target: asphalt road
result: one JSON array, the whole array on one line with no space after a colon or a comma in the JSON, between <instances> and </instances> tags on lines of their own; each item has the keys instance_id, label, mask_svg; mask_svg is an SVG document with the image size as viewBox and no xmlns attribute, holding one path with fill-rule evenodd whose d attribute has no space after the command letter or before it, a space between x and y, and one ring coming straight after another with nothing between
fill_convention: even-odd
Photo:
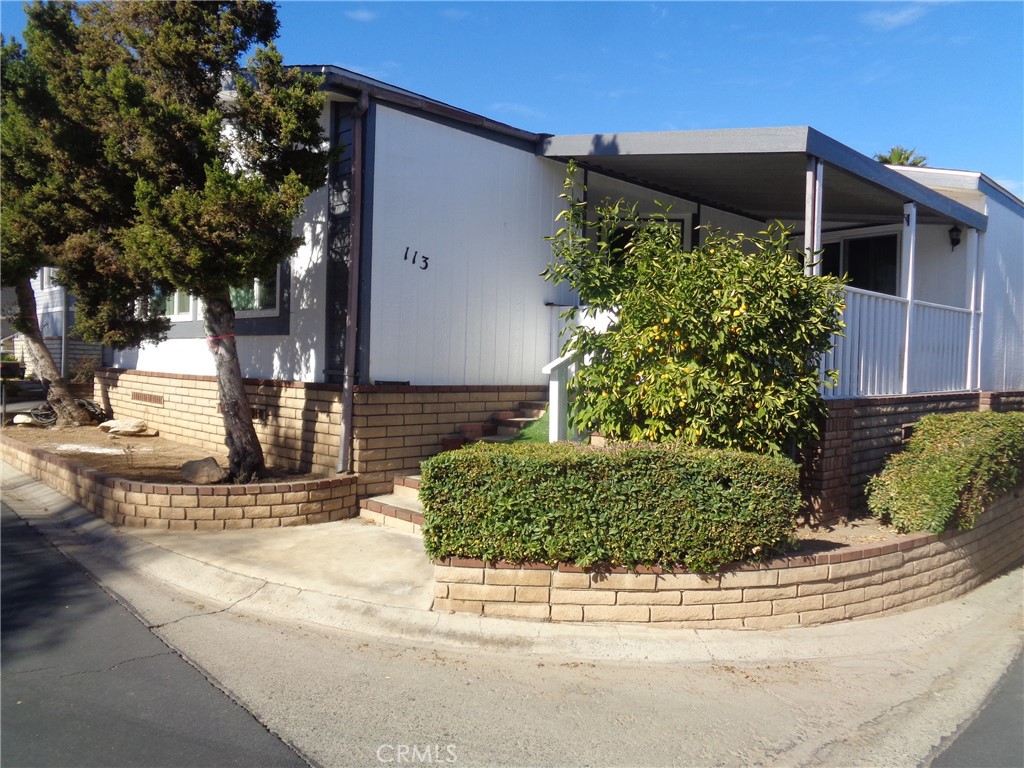
<instances>
[{"instance_id":1,"label":"asphalt road","mask_svg":"<svg viewBox=\"0 0 1024 768\"><path fill-rule=\"evenodd\" d=\"M53 494L33 512L25 490L10 489L4 499L94 573L106 590L122 597L147 623L149 630L5 510L3 533L3 765L303 765L297 757L255 721L265 723L313 763L328 766L439 764L477 766L926 766L940 754L938 765L983 765L979 753L1001 761L1015 736L1012 697L1006 708L988 695L1021 649L1022 572L1019 568L954 601L898 616L825 628L815 632L862 639L863 644L833 656L773 657L762 652L789 634L759 632L740 645L757 653L748 660L723 645L743 638L730 632L680 635L680 643L708 643L724 654L708 661L676 662L647 660L593 661L578 657L452 646L450 637L415 642L392 639L388 631L362 635L315 623L320 614L286 620L261 610L253 595L218 604L133 567L111 547L137 545L129 531L110 536L102 558L92 557L92 533L66 534L54 522L80 513ZM1010 715L979 741L967 735L995 711ZM217 681L217 689L174 654L189 658Z\"/></svg>"},{"instance_id":2,"label":"asphalt road","mask_svg":"<svg viewBox=\"0 0 1024 768\"><path fill-rule=\"evenodd\" d=\"M955 739L931 764L931 768L1019 768L1024 765L1024 655L1018 654L985 705L971 722L957 735Z\"/></svg>"},{"instance_id":3,"label":"asphalt road","mask_svg":"<svg viewBox=\"0 0 1024 768\"><path fill-rule=\"evenodd\" d=\"M3 505L0 538L0 564L2 568L2 608L0 614L2 737L2 766L305 766L309 764L152 633L136 617Z\"/></svg>"}]
</instances>

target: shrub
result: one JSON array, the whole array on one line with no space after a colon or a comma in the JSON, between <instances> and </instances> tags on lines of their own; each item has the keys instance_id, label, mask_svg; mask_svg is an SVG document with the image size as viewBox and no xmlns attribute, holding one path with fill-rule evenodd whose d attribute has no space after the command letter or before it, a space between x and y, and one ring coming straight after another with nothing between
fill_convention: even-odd
<instances>
[{"instance_id":1,"label":"shrub","mask_svg":"<svg viewBox=\"0 0 1024 768\"><path fill-rule=\"evenodd\" d=\"M918 423L904 451L890 457L883 471L868 482L868 505L874 515L890 522L900 531L923 531L938 533L954 528L966 530L972 527L978 514L996 497L1016 486L1024 475L1024 413L969 413L928 415Z\"/></svg>"},{"instance_id":2,"label":"shrub","mask_svg":"<svg viewBox=\"0 0 1024 768\"><path fill-rule=\"evenodd\" d=\"M586 361L570 382L570 413L574 426L582 432L596 430L615 440L681 441L693 445L780 454L818 435L818 421L825 411L820 389L837 381L836 371L819 372L820 359L842 328L843 281L836 277L805 274L802 254L792 250L790 233L779 223L754 236L707 231L699 246L687 252L679 225L670 221L667 212L645 219L623 201L597 204L595 220L587 220L587 205L570 176L565 186L566 209L559 215L565 224L550 239L555 259L544 274L547 280L572 285L585 309L569 308L566 318L602 311L615 317L602 334L583 326L574 329L564 348Z\"/></svg>"},{"instance_id":3,"label":"shrub","mask_svg":"<svg viewBox=\"0 0 1024 768\"><path fill-rule=\"evenodd\" d=\"M633 444L601 449L564 443L526 444L500 446L481 444L435 456L423 463L424 543L430 557L462 556L492 561L570 563L582 566L681 566L697 572L709 572L741 559L764 559L788 546L800 500L797 466L785 459L731 451L685 448L671 445Z\"/></svg>"}]
</instances>

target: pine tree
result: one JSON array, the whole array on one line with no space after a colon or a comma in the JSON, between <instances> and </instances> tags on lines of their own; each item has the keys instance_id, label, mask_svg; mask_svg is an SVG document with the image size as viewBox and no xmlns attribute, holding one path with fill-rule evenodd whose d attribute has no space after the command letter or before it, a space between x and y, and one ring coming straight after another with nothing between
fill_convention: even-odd
<instances>
[{"instance_id":1,"label":"pine tree","mask_svg":"<svg viewBox=\"0 0 1024 768\"><path fill-rule=\"evenodd\" d=\"M127 306L95 282L93 268L102 264L136 288L136 313L158 289L186 291L201 300L208 345L214 357L231 476L243 482L265 474L264 456L253 425L237 354L231 288L270 276L302 241L293 234L293 219L301 212L304 198L326 181L327 149L320 122L323 100L318 79L284 67L281 56L271 43L279 28L275 8L270 2L125 2L32 5L28 12L36 47L48 53L46 68L54 98L79 125L101 138L102 153L74 169L85 190L89 179L113 176L108 185L112 196L130 195L129 214L103 231L95 229L62 250L66 277L79 299L79 323L85 335L95 337L108 332ZM241 58L256 45L249 67L243 69Z\"/></svg>"},{"instance_id":2,"label":"pine tree","mask_svg":"<svg viewBox=\"0 0 1024 768\"><path fill-rule=\"evenodd\" d=\"M88 412L77 404L44 341L38 321L36 300L31 281L44 266L54 262L54 249L62 240L59 212L53 191L54 169L40 141L40 127L53 120L56 108L48 94L44 75L31 61L25 49L15 41L0 40L2 55L0 62L0 196L4 202L0 210L0 270L5 284L15 287L17 314L11 318L12 327L23 335L40 378L49 383L47 398L56 413L58 426L84 425L93 421Z\"/></svg>"}]
</instances>

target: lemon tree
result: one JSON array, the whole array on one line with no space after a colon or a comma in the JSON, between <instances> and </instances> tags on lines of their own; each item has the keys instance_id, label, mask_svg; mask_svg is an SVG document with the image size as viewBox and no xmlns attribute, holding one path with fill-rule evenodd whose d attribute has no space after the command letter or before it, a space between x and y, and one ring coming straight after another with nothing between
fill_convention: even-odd
<instances>
[{"instance_id":1,"label":"lemon tree","mask_svg":"<svg viewBox=\"0 0 1024 768\"><path fill-rule=\"evenodd\" d=\"M560 215L563 225L551 239L555 259L543 274L556 283L567 282L578 292L581 306L567 314L611 312L615 318L605 332L576 326L564 346L586 361L570 381L570 418L580 431L598 431L612 439L632 441L681 441L688 444L784 454L817 435L824 404L821 389L836 384L836 371L820 371L821 357L842 327L843 283L838 277L805 275L802 255L791 248L790 233L779 223L753 236L706 231L698 247L686 251L678 224L668 222L667 212L647 219L639 217L634 206L620 200L595 206L596 218L590 222L571 173L563 193L568 205Z\"/></svg>"}]
</instances>

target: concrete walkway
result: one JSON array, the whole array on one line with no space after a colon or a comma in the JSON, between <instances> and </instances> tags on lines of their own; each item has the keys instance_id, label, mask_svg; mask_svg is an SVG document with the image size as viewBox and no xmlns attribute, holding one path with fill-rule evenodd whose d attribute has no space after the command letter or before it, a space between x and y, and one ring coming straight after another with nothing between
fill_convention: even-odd
<instances>
[{"instance_id":1,"label":"concrete walkway","mask_svg":"<svg viewBox=\"0 0 1024 768\"><path fill-rule=\"evenodd\" d=\"M431 612L432 570L418 538L355 520L306 527L189 533L111 527L45 485L0 462L3 501L71 559L78 562L102 584L116 592L119 580L145 578L193 595L210 610L229 610L317 624L349 631L435 645L570 656L589 659L700 662L790 660L848 657L881 652L896 654L937 638L962 638L977 633L1006 633L1019 650L1024 582L1020 568L954 601L893 616L813 627L776 630L690 630L666 627L540 623ZM1016 650L1007 646L1007 664Z\"/></svg>"}]
</instances>

